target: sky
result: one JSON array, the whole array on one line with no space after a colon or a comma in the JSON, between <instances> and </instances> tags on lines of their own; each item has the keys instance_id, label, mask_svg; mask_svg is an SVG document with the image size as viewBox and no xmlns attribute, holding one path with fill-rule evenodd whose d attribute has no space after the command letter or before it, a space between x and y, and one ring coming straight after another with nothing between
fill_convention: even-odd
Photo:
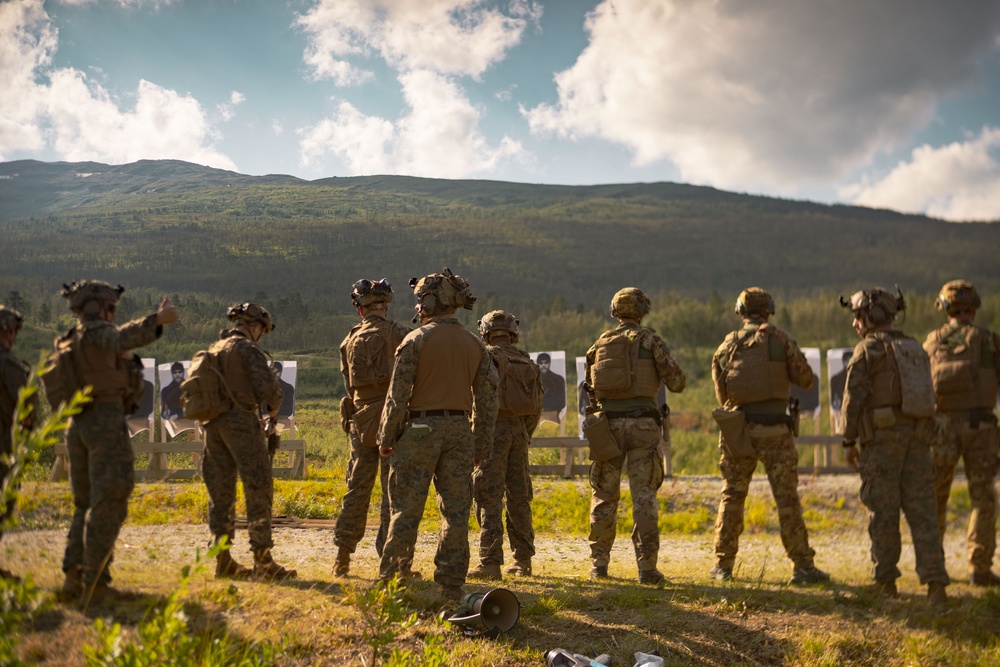
<instances>
[{"instance_id":1,"label":"sky","mask_svg":"<svg viewBox=\"0 0 1000 667\"><path fill-rule=\"evenodd\" d=\"M253 175L280 173L311 180L335 176L387 174L571 185L671 181L783 198L866 205L960 221L1000 220L1000 2L992 0L303 0L0 0L0 160L93 161L119 165L143 159L178 159Z\"/></svg>"}]
</instances>

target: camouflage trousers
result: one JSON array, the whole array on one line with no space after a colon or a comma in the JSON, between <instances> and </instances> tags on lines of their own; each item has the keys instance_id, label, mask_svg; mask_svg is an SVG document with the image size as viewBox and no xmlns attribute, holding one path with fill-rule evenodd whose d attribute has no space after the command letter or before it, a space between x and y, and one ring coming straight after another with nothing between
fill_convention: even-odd
<instances>
[{"instance_id":1,"label":"camouflage trousers","mask_svg":"<svg viewBox=\"0 0 1000 667\"><path fill-rule=\"evenodd\" d=\"M995 483L998 467L998 449L1000 445L1000 429L991 423L981 422L976 429L971 428L968 412L949 413L949 425L943 441L933 449L935 469L934 485L937 502L937 523L943 538L947 520L947 505L954 476L954 471L959 458L963 459L972 509L967 530L969 573L984 573L990 570L996 549L996 528L997 500Z\"/></svg>"},{"instance_id":2,"label":"camouflage trousers","mask_svg":"<svg viewBox=\"0 0 1000 667\"><path fill-rule=\"evenodd\" d=\"M134 453L127 431L124 410L121 404L105 403L91 403L79 414L72 418L66 436L74 510L67 539L62 571L69 572L82 566L84 582L89 585L95 582L108 583L112 580L109 570L116 541L127 514L129 497L134 487Z\"/></svg>"},{"instance_id":3,"label":"camouflage trousers","mask_svg":"<svg viewBox=\"0 0 1000 667\"><path fill-rule=\"evenodd\" d=\"M875 430L873 442L862 444L860 452L861 500L869 511L869 533L872 544L873 578L880 583L889 583L901 576L897 566L901 551L900 510L904 513L911 532L916 560L916 571L922 585L934 582L946 584L950 581L945 567L941 536L937 526L932 463L928 443L918 437L913 424L898 424L892 428Z\"/></svg>"},{"instance_id":4,"label":"camouflage trousers","mask_svg":"<svg viewBox=\"0 0 1000 667\"><path fill-rule=\"evenodd\" d=\"M633 524L632 539L639 571L656 569L659 547L658 506L657 491L664 477L663 467L658 448L661 437L660 428L655 419L646 417L636 418L629 417L609 420L611 432L623 455L608 460L592 463L590 473L592 492L589 541L593 566L608 566L616 534L617 514L621 491L621 477L624 466L627 471L633 508Z\"/></svg>"},{"instance_id":5,"label":"camouflage trousers","mask_svg":"<svg viewBox=\"0 0 1000 667\"><path fill-rule=\"evenodd\" d=\"M395 444L391 455L388 485L391 517L387 539L380 561L380 578L385 579L405 570L412 561L420 521L423 515L430 484L433 480L437 496L437 505L442 517L435 557L434 580L443 586L460 586L464 584L468 571L470 552L468 537L468 524L472 501L472 476L474 460L474 442L468 418L453 416L425 417L419 423L429 425L430 429L415 430L411 424Z\"/></svg>"},{"instance_id":6,"label":"camouflage trousers","mask_svg":"<svg viewBox=\"0 0 1000 667\"><path fill-rule=\"evenodd\" d=\"M372 492L374 488L376 476L380 479L381 492L380 523L375 542L376 553L381 556L387 535L390 516L388 491L389 460L381 457L378 448L364 445L356 428L352 423L350 433L351 450L346 473L347 489L343 499L342 510L336 521L334 532L334 544L339 547L348 548L352 554L365 533Z\"/></svg>"},{"instance_id":7,"label":"camouflage trousers","mask_svg":"<svg viewBox=\"0 0 1000 667\"><path fill-rule=\"evenodd\" d=\"M497 418L492 456L473 475L473 492L477 519L481 528L479 557L482 564L503 565L504 506L506 505L507 532L514 561L529 561L534 554L534 534L531 508L532 488L528 465L528 451L529 437L522 418Z\"/></svg>"},{"instance_id":8,"label":"camouflage trousers","mask_svg":"<svg viewBox=\"0 0 1000 667\"><path fill-rule=\"evenodd\" d=\"M249 544L255 553L271 548L273 544L271 526L273 494L272 462L267 447L266 438L256 415L233 409L205 425L205 454L203 462L203 475L209 497L209 527L215 539L228 535L230 545L234 542L237 476L242 481L246 505Z\"/></svg>"},{"instance_id":9,"label":"camouflage trousers","mask_svg":"<svg viewBox=\"0 0 1000 667\"><path fill-rule=\"evenodd\" d=\"M786 425L747 424L747 430L756 455L752 458L730 458L723 452L720 461L723 483L722 494L715 526L715 548L716 566L733 569L738 551L739 539L744 529L744 509L752 477L759 460L764 465L778 512L781 538L785 551L797 568L813 568L815 552L809 545L807 531L803 520L802 509L798 492L798 455L791 432Z\"/></svg>"}]
</instances>

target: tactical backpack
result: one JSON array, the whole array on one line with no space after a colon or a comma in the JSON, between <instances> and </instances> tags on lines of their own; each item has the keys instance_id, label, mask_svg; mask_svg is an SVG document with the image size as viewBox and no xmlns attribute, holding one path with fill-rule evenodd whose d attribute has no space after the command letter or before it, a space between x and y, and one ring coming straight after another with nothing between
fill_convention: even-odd
<instances>
[{"instance_id":1,"label":"tactical backpack","mask_svg":"<svg viewBox=\"0 0 1000 667\"><path fill-rule=\"evenodd\" d=\"M918 341L909 337L900 336L891 338L891 347L898 368L902 395L901 411L904 415L914 418L928 418L933 416L935 403L930 364L928 356Z\"/></svg>"},{"instance_id":2,"label":"tactical backpack","mask_svg":"<svg viewBox=\"0 0 1000 667\"><path fill-rule=\"evenodd\" d=\"M220 371L217 351L210 349L197 352L194 356L190 365L188 378L181 383L181 401L184 417L202 422L207 422L217 417L228 409L222 395L224 380Z\"/></svg>"},{"instance_id":3,"label":"tactical backpack","mask_svg":"<svg viewBox=\"0 0 1000 667\"><path fill-rule=\"evenodd\" d=\"M743 330L735 331L725 351L724 379L728 400L737 405L745 405L773 399L788 399L790 392L791 383L788 373L785 351L779 340L769 330L768 325L762 325L753 333Z\"/></svg>"},{"instance_id":4,"label":"tactical backpack","mask_svg":"<svg viewBox=\"0 0 1000 667\"><path fill-rule=\"evenodd\" d=\"M505 414L519 417L537 414L541 409L543 402L543 389L540 379L540 370L527 354L513 348L491 347L492 356L497 365L499 380L497 391L499 411Z\"/></svg>"},{"instance_id":5,"label":"tactical backpack","mask_svg":"<svg viewBox=\"0 0 1000 667\"><path fill-rule=\"evenodd\" d=\"M385 384L390 380L392 352L389 352L386 338L387 332L383 332L377 325L366 322L360 328L348 347L347 352L347 364L351 386L356 389L373 385ZM387 322L391 327L393 323Z\"/></svg>"},{"instance_id":6,"label":"tactical backpack","mask_svg":"<svg viewBox=\"0 0 1000 667\"><path fill-rule=\"evenodd\" d=\"M626 334L626 330L615 329L604 333L593 345L594 361L591 367L591 382L597 400L630 398L640 396L655 397L659 389L661 383L655 363L652 358L640 358L641 332L637 332L633 338Z\"/></svg>"},{"instance_id":7,"label":"tactical backpack","mask_svg":"<svg viewBox=\"0 0 1000 667\"><path fill-rule=\"evenodd\" d=\"M83 388L80 378L76 349L79 344L80 334L75 326L65 334L54 341L54 350L46 357L41 376L47 399L52 409L57 410L60 405L69 402L77 391Z\"/></svg>"},{"instance_id":8,"label":"tactical backpack","mask_svg":"<svg viewBox=\"0 0 1000 667\"><path fill-rule=\"evenodd\" d=\"M997 352L994 338L991 333L974 326L970 326L964 329L959 329L943 336L938 332L933 332L924 346L931 360L931 370L937 407L942 410L957 410L991 406L995 403L998 389L995 368Z\"/></svg>"}]
</instances>

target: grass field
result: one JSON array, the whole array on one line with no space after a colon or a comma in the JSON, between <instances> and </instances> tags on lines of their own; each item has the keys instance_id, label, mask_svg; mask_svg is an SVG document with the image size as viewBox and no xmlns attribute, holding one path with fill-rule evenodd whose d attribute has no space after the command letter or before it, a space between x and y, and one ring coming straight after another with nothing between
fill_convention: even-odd
<instances>
[{"instance_id":1,"label":"grass field","mask_svg":"<svg viewBox=\"0 0 1000 667\"><path fill-rule=\"evenodd\" d=\"M518 626L496 640L472 638L434 624L439 611L455 608L440 601L436 583L416 581L402 594L403 604L418 620L390 642L391 647L415 651L408 664L499 665L515 667L544 664L544 651L557 646L588 655L611 654L615 665L631 665L633 652L659 650L668 665L992 665L1000 663L1000 594L964 585L964 522L968 517L967 491L959 484L947 549L952 601L944 612L930 609L913 572L912 549L904 549L900 599L885 601L863 591L869 570L864 512L857 499L857 478L832 477L803 478L801 492L818 565L832 573L835 583L810 589L787 586L790 567L781 547L776 514L764 479L756 478L748 502L747 523L734 582L720 584L707 578L719 481L711 477L669 478L660 489L662 542L659 562L669 581L661 587L639 586L628 536L631 528L626 490L609 582L590 582L586 524L589 496L583 480L536 479L535 513L539 526L534 577L505 580L522 604ZM47 603L16 631L17 655L28 664L88 665L81 647L98 643L97 619L120 624L124 644L134 640L177 591L183 569L208 542L203 485L197 482L139 485L115 556L115 584L136 595L82 612L74 606L51 603L52 594L61 584L60 566L69 501L67 484L32 482L25 485L21 509L22 528L9 533L0 544L0 565L22 575L30 573ZM370 588L377 572L372 529L360 545L349 577L332 576L332 530L276 528L276 559L299 570L299 579L281 585L217 581L204 572L193 573L182 598L186 634L201 642L223 641L248 653L277 651L276 665L372 665L359 596ZM344 482L322 474L317 480L278 482L276 512L312 504L338 506ZM414 566L428 578L432 575L437 513L430 500ZM419 660L427 640L447 655L446 663ZM239 560L250 560L242 530L233 551ZM486 592L492 585L470 580L465 590ZM474 555L478 545L474 530L470 536ZM230 660L190 664L237 664Z\"/></svg>"}]
</instances>

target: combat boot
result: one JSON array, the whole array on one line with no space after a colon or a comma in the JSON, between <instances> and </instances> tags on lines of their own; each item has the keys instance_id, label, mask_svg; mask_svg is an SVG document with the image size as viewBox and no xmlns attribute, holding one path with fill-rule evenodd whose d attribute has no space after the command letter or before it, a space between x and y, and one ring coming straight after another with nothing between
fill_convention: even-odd
<instances>
[{"instance_id":1,"label":"combat boot","mask_svg":"<svg viewBox=\"0 0 1000 667\"><path fill-rule=\"evenodd\" d=\"M9 571L2 568L0 568L0 578L16 583L20 583L21 579L16 575Z\"/></svg>"},{"instance_id":2,"label":"combat boot","mask_svg":"<svg viewBox=\"0 0 1000 667\"><path fill-rule=\"evenodd\" d=\"M944 583L936 582L930 582L927 587L927 594L930 605L934 607L943 607L947 605L948 597L946 591L946 586Z\"/></svg>"},{"instance_id":3,"label":"combat boot","mask_svg":"<svg viewBox=\"0 0 1000 667\"><path fill-rule=\"evenodd\" d=\"M274 561L269 548L254 553L254 559L253 578L266 581L280 581L295 578L298 573L294 570L290 570L281 566Z\"/></svg>"},{"instance_id":4,"label":"combat boot","mask_svg":"<svg viewBox=\"0 0 1000 667\"><path fill-rule=\"evenodd\" d=\"M653 569L640 571L638 575L638 582L641 584L645 584L656 585L664 581L665 579L664 575L656 569L654 567Z\"/></svg>"},{"instance_id":5,"label":"combat boot","mask_svg":"<svg viewBox=\"0 0 1000 667\"><path fill-rule=\"evenodd\" d=\"M880 596L892 598L896 598L898 594L895 580L891 580L886 582L876 582L866 586L862 589L868 593Z\"/></svg>"},{"instance_id":6,"label":"combat boot","mask_svg":"<svg viewBox=\"0 0 1000 667\"><path fill-rule=\"evenodd\" d=\"M351 552L348 548L341 546L338 549L333 572L336 576L346 576L349 572L350 568Z\"/></svg>"},{"instance_id":7,"label":"combat boot","mask_svg":"<svg viewBox=\"0 0 1000 667\"><path fill-rule=\"evenodd\" d=\"M830 581L830 575L813 566L808 567L795 567L789 583L795 585L806 585L824 583Z\"/></svg>"},{"instance_id":8,"label":"combat boot","mask_svg":"<svg viewBox=\"0 0 1000 667\"><path fill-rule=\"evenodd\" d=\"M713 579L721 581L726 581L731 580L733 576L733 572L732 568L726 568L718 566L714 566L710 569L709 576Z\"/></svg>"},{"instance_id":9,"label":"combat boot","mask_svg":"<svg viewBox=\"0 0 1000 667\"><path fill-rule=\"evenodd\" d=\"M605 579L609 578L608 569L608 565L594 565L590 571L590 578L596 580L601 579Z\"/></svg>"},{"instance_id":10,"label":"combat boot","mask_svg":"<svg viewBox=\"0 0 1000 667\"><path fill-rule=\"evenodd\" d=\"M76 566L65 572L65 580L63 586L57 594L57 598L63 602L77 602L81 597L84 590L82 578L82 567Z\"/></svg>"},{"instance_id":11,"label":"combat boot","mask_svg":"<svg viewBox=\"0 0 1000 667\"><path fill-rule=\"evenodd\" d=\"M467 573L469 577L487 580L498 581L502 580L501 569L500 564L481 564Z\"/></svg>"},{"instance_id":12,"label":"combat boot","mask_svg":"<svg viewBox=\"0 0 1000 667\"><path fill-rule=\"evenodd\" d=\"M505 569L505 573L516 576L523 576L527 577L532 575L532 567L530 559L519 559Z\"/></svg>"},{"instance_id":13,"label":"combat boot","mask_svg":"<svg viewBox=\"0 0 1000 667\"><path fill-rule=\"evenodd\" d=\"M993 587L1000 586L1000 576L998 576L991 571L987 571L982 573L974 572L970 574L970 584L983 587Z\"/></svg>"},{"instance_id":14,"label":"combat boot","mask_svg":"<svg viewBox=\"0 0 1000 667\"><path fill-rule=\"evenodd\" d=\"M253 572L250 568L243 566L232 557L229 550L223 550L216 557L216 563L215 578L248 579Z\"/></svg>"}]
</instances>

